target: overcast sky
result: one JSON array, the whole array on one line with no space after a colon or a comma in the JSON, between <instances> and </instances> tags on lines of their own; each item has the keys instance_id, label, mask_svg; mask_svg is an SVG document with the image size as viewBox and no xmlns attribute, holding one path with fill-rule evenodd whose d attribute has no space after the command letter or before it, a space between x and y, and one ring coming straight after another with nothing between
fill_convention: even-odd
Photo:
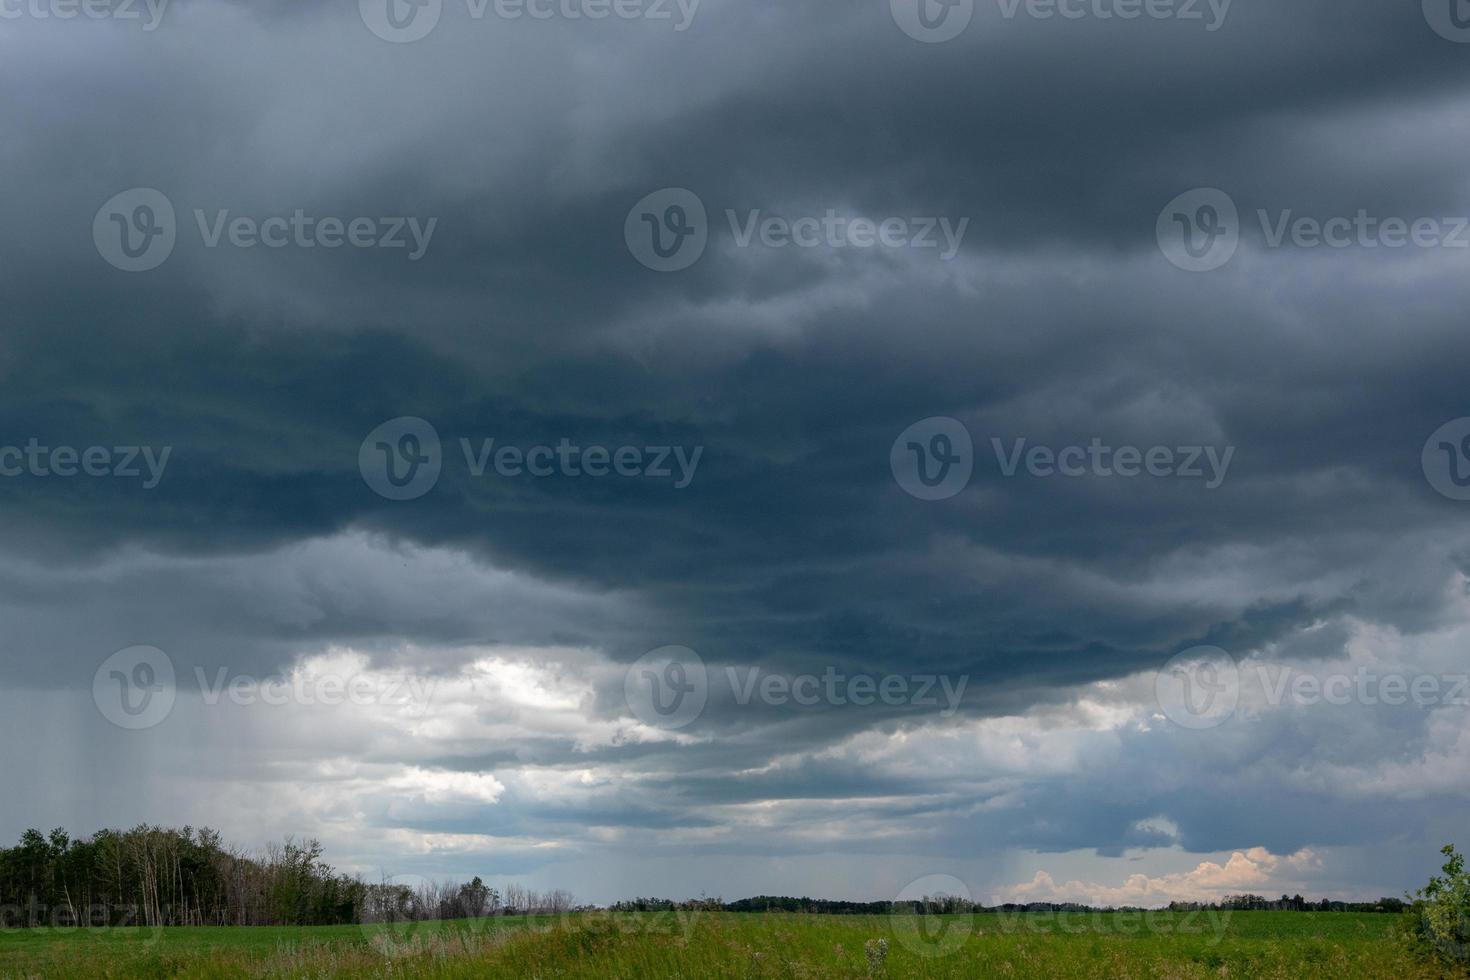
<instances>
[{"instance_id":1,"label":"overcast sky","mask_svg":"<svg viewBox=\"0 0 1470 980\"><path fill-rule=\"evenodd\" d=\"M0 0L0 511L1 841L29 828L205 823L249 847L289 834L320 837L333 864L368 875L474 876L569 889L582 900L770 893L884 900L926 874L955 876L974 896L1152 904L1243 891L1377 898L1419 885L1463 823L1470 782L1470 624L1469 423L1470 176L1470 34L1439 0L1062 1L634 0L537 3L377 0L294 3L185 0L74 12L61 0Z\"/></svg>"}]
</instances>

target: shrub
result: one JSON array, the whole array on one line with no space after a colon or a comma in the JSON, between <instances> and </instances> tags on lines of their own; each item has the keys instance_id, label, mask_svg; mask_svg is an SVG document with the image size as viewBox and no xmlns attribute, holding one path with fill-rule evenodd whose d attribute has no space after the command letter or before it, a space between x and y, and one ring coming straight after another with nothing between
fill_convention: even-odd
<instances>
[{"instance_id":1,"label":"shrub","mask_svg":"<svg viewBox=\"0 0 1470 980\"><path fill-rule=\"evenodd\" d=\"M1466 871L1464 856L1457 852L1453 845L1446 845L1441 852L1446 858L1440 874L1432 877L1427 885L1412 896L1411 917L1412 927L1417 937L1444 957L1464 965L1470 965L1470 872Z\"/></svg>"}]
</instances>

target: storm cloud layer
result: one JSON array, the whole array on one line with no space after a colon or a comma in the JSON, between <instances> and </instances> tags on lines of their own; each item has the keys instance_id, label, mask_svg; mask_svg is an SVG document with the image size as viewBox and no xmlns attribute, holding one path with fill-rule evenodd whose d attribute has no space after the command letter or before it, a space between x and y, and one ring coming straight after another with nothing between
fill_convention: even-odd
<instances>
[{"instance_id":1,"label":"storm cloud layer","mask_svg":"<svg viewBox=\"0 0 1470 980\"><path fill-rule=\"evenodd\" d=\"M911 4L711 0L619 6L433 3L405 28L400 1L295 5L194 0L70 20L40 1L1 5L0 384L0 732L33 750L6 761L0 832L155 821L208 823L243 841L311 834L357 871L521 877L601 901L632 893L803 893L885 899L922 874L955 873L977 894L1147 903L1249 890L1375 897L1415 885L1464 820L1470 717L1452 690L1467 666L1469 529L1455 479L1466 399L1470 43L1441 4L1108 2ZM176 674L167 717L120 733L93 684L109 655L141 645L163 651ZM1192 727L1161 704L1159 671L1177 654L1206 645L1232 658L1234 710ZM223 694L216 678L307 678L366 677L365 693L417 678L421 695L271 704ZM1398 704L1360 685L1340 704L1274 684L1288 675L1436 678L1439 694ZM646 716L630 689L695 683L704 707L677 725ZM628 667L669 645L697 653L676 672Z\"/></svg>"}]
</instances>

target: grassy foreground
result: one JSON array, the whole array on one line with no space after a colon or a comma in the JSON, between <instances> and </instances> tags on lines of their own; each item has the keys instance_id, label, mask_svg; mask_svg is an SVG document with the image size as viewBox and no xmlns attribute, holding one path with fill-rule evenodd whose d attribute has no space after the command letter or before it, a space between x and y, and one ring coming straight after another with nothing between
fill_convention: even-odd
<instances>
[{"instance_id":1,"label":"grassy foreground","mask_svg":"<svg viewBox=\"0 0 1470 980\"><path fill-rule=\"evenodd\" d=\"M0 933L0 977L9 978L443 978L786 978L1147 978L1155 980L1194 978L1394 978L1400 980L1454 976L1394 940L1395 915L1281 912L1102 914L906 918L688 912L627 914L585 913L556 918L508 917L394 927L87 929L6 930Z\"/></svg>"}]
</instances>

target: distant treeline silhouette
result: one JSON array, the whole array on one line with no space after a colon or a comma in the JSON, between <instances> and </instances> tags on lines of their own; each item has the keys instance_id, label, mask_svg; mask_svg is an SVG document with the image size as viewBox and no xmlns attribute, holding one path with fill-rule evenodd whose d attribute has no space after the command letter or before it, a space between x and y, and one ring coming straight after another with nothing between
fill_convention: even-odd
<instances>
[{"instance_id":1,"label":"distant treeline silhouette","mask_svg":"<svg viewBox=\"0 0 1470 980\"><path fill-rule=\"evenodd\" d=\"M252 854L224 845L219 834L207 828L168 828L144 825L125 831L103 830L88 838L73 838L64 830L26 830L16 847L0 850L0 928L192 925L319 925L457 918L526 913L556 913L571 910L574 898L566 891L538 892L510 883L502 894L477 877L467 884L420 880L413 886L391 881L373 883L337 872L321 858L323 848L315 839L298 842L291 838Z\"/></svg>"},{"instance_id":2,"label":"distant treeline silhouette","mask_svg":"<svg viewBox=\"0 0 1470 980\"><path fill-rule=\"evenodd\" d=\"M1030 903L1006 903L989 906L953 896L935 895L913 900L861 902L786 896L760 896L728 902L706 899L679 901L655 898L640 898L619 902L610 907L615 911L672 911L781 912L848 915L884 915L893 913L946 914L973 912L1014 914L1032 912L1141 912L1150 910L1137 906L1095 906L1077 903L1036 902ZM1275 901L1255 894L1228 895L1218 903L1174 902L1167 906L1168 911L1264 911L1401 912L1406 906L1401 899L1385 898L1370 902L1348 902L1324 899L1316 901L1284 895Z\"/></svg>"},{"instance_id":3,"label":"distant treeline silhouette","mask_svg":"<svg viewBox=\"0 0 1470 980\"><path fill-rule=\"evenodd\" d=\"M466 883L421 880L413 886L387 880L375 883L337 872L322 859L322 846L315 840L286 840L250 854L224 844L215 830L142 825L127 831L103 830L88 838L73 838L60 828L45 835L28 829L14 848L0 850L0 928L31 927L205 925L318 925L446 919L519 914L560 914L581 909L567 891L536 892L511 882L500 893L477 877ZM1101 908L1075 903L1011 903L989 907L953 896L935 895L905 902L865 902L761 895L738 900L637 898L612 904L611 910L623 912L706 911L877 915L903 913L1144 911L1130 906ZM1250 910L1400 912L1406 906L1400 899L1384 898L1375 902L1309 901L1299 895L1272 900L1243 893L1215 903L1171 903L1170 911Z\"/></svg>"}]
</instances>

